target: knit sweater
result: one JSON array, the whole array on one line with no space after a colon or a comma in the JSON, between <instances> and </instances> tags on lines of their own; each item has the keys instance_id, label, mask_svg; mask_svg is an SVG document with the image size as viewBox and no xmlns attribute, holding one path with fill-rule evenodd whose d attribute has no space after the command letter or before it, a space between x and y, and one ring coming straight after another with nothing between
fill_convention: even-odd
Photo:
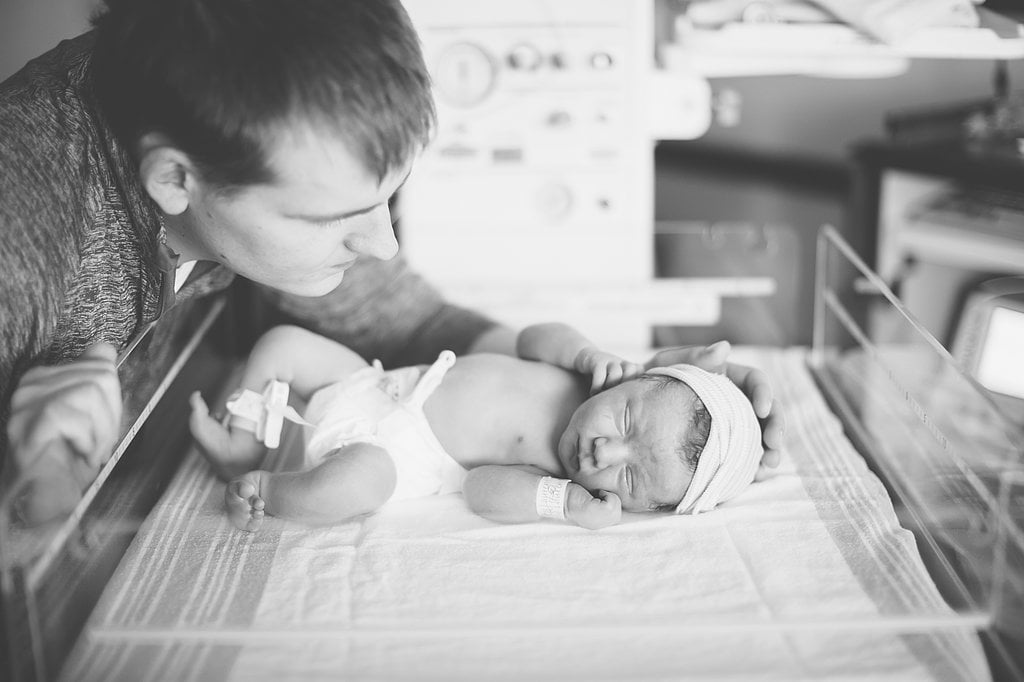
<instances>
[{"instance_id":1,"label":"knit sweater","mask_svg":"<svg viewBox=\"0 0 1024 682\"><path fill-rule=\"evenodd\" d=\"M159 238L163 217L141 185L135 162L106 126L91 89L90 67L93 36L88 33L49 50L0 85L0 426L0 453L5 449L11 395L20 377L33 365L62 363L78 357L89 344L103 340L121 348L160 311ZM326 297L304 298L265 289L266 298L290 320L342 342L366 357L378 357L387 364L432 361L444 347L462 353L493 321L448 304L398 257L386 262L362 257L347 273L342 285ZM235 276L226 267L200 267L176 296L179 302L226 288Z\"/></svg>"}]
</instances>

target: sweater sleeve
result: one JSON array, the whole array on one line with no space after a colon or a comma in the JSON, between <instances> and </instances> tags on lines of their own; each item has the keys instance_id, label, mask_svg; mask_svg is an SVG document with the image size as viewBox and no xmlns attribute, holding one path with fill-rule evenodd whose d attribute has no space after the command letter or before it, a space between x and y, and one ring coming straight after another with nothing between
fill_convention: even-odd
<instances>
[{"instance_id":1,"label":"sweater sleeve","mask_svg":"<svg viewBox=\"0 0 1024 682\"><path fill-rule=\"evenodd\" d=\"M446 302L438 291L410 269L402 256L387 261L366 258L358 260L337 289L323 297L308 298L263 288L263 293L288 321L329 337L349 347L368 360L377 358L387 367L432 363L441 351L447 349L463 355L478 337L497 323L484 316Z\"/></svg>"},{"instance_id":2,"label":"sweater sleeve","mask_svg":"<svg viewBox=\"0 0 1024 682\"><path fill-rule=\"evenodd\" d=\"M5 94L0 94L0 195L0 352L0 453L6 449L6 424L10 410L10 399L20 377L40 356L56 324L68 280L73 274L78 235L70 227L74 213L69 195L54 189L60 166L50 158L60 159L59 151L46 135L45 122L32 111L21 108Z\"/></svg>"}]
</instances>

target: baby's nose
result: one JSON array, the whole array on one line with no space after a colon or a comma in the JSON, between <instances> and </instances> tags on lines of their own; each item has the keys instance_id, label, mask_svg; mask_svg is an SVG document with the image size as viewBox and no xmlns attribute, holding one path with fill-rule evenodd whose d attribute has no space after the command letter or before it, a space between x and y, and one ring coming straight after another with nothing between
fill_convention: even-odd
<instances>
[{"instance_id":1,"label":"baby's nose","mask_svg":"<svg viewBox=\"0 0 1024 682\"><path fill-rule=\"evenodd\" d=\"M597 467L602 469L617 465L622 462L626 454L626 449L623 443L618 441L614 441L606 437L600 437L594 440L594 460Z\"/></svg>"}]
</instances>

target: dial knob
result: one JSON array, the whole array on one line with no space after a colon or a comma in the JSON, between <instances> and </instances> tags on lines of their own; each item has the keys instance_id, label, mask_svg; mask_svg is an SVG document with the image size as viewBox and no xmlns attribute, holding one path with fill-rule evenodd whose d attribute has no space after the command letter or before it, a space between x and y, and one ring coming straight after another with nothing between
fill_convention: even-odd
<instances>
[{"instance_id":1,"label":"dial knob","mask_svg":"<svg viewBox=\"0 0 1024 682\"><path fill-rule=\"evenodd\" d=\"M533 71L538 69L542 65L543 57L539 50L533 45L526 43L521 43L514 46L509 52L507 58L507 62L512 69L523 71Z\"/></svg>"},{"instance_id":2,"label":"dial knob","mask_svg":"<svg viewBox=\"0 0 1024 682\"><path fill-rule=\"evenodd\" d=\"M440 95L454 105L466 107L473 106L484 100L494 88L497 72L494 61L489 53L481 47L473 43L463 42L450 45L443 50L435 63L434 81Z\"/></svg>"}]
</instances>

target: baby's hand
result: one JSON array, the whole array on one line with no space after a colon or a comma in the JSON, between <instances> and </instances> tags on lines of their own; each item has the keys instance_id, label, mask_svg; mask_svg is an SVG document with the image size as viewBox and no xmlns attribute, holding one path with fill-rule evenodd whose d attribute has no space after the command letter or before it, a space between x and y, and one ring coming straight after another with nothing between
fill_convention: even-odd
<instances>
[{"instance_id":1,"label":"baby's hand","mask_svg":"<svg viewBox=\"0 0 1024 682\"><path fill-rule=\"evenodd\" d=\"M265 446L256 439L254 434L239 428L229 429L211 416L205 402L198 391L192 394L190 400L192 410L190 418L190 430L200 450L224 479L230 479L252 470L259 466L265 453Z\"/></svg>"},{"instance_id":2,"label":"baby's hand","mask_svg":"<svg viewBox=\"0 0 1024 682\"><path fill-rule=\"evenodd\" d=\"M611 353L605 352L593 347L588 347L579 352L574 362L575 370L581 373L592 375L591 394L611 388L642 373L644 369L641 364L625 360Z\"/></svg>"},{"instance_id":3,"label":"baby's hand","mask_svg":"<svg viewBox=\"0 0 1024 682\"><path fill-rule=\"evenodd\" d=\"M621 521L621 500L615 493L600 491L601 498L595 498L583 487L575 483L570 483L566 492L566 519L581 527L594 530L614 525Z\"/></svg>"}]
</instances>

